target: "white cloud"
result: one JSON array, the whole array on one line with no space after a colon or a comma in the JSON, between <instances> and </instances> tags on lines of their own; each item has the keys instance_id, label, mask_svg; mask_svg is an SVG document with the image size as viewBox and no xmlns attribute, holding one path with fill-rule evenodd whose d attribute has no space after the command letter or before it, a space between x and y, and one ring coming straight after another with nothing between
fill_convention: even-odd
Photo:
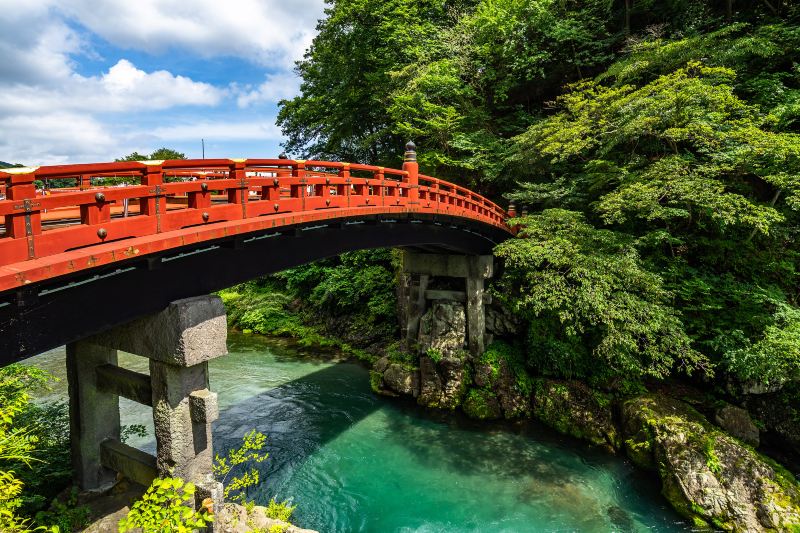
<instances>
[{"instance_id":1,"label":"white cloud","mask_svg":"<svg viewBox=\"0 0 800 533\"><path fill-rule=\"evenodd\" d=\"M138 0L134 2L127 0L61 0L57 3L58 9L116 46L159 53L178 48L185 49L203 57L236 56L274 67L286 67L299 58L314 36L317 20L323 17L324 2L320 0L228 0L224 2L217 0Z\"/></svg>"},{"instance_id":2,"label":"white cloud","mask_svg":"<svg viewBox=\"0 0 800 533\"><path fill-rule=\"evenodd\" d=\"M216 141L249 140L276 140L281 139L281 134L275 123L274 116L264 121L205 121L173 125L156 128L151 133L161 139L184 140L212 139Z\"/></svg>"},{"instance_id":3,"label":"white cloud","mask_svg":"<svg viewBox=\"0 0 800 533\"><path fill-rule=\"evenodd\" d=\"M12 0L0 0L0 55L3 59L0 63L0 80L7 82L12 80L18 83L39 83L43 81L64 78L72 73L70 54L80 53L85 47L83 40L61 20L53 16L47 6L41 1L20 2Z\"/></svg>"},{"instance_id":4,"label":"white cloud","mask_svg":"<svg viewBox=\"0 0 800 533\"><path fill-rule=\"evenodd\" d=\"M43 164L107 160L143 146L163 145L205 137L238 143L276 141L281 137L272 117L263 123L253 119L252 107L270 108L276 101L295 95L300 83L290 69L313 39L317 19L323 15L324 0L231 0L222 3L217 0L137 0L24 0L0 0L0 159L33 164ZM122 49L132 49L157 54L186 54L203 57L235 56L268 67L271 73L256 87L235 79L223 88L164 70L142 70L124 57L105 58L117 62L106 71L93 76L80 74L78 61L86 57L101 60L86 29ZM187 106L206 119L191 119ZM224 110L226 119L208 118L220 116ZM152 123L169 125L152 127Z\"/></svg>"},{"instance_id":5,"label":"white cloud","mask_svg":"<svg viewBox=\"0 0 800 533\"><path fill-rule=\"evenodd\" d=\"M283 99L291 98L299 92L301 80L294 72L277 72L279 73L268 74L265 81L255 89L246 89L240 92L237 98L237 105L241 108L247 107L255 103L266 102L277 102Z\"/></svg>"},{"instance_id":6,"label":"white cloud","mask_svg":"<svg viewBox=\"0 0 800 533\"><path fill-rule=\"evenodd\" d=\"M2 119L2 130L15 133L11 135L0 135L0 154L10 162L18 162L32 165L45 164L59 164L82 161L100 161L108 159L108 153L119 153L119 143L108 129L92 117L82 114L59 112L54 112L43 115L16 115Z\"/></svg>"},{"instance_id":7,"label":"white cloud","mask_svg":"<svg viewBox=\"0 0 800 533\"><path fill-rule=\"evenodd\" d=\"M90 112L138 112L156 110L185 105L201 105L212 106L219 103L227 91L202 82L197 82L182 76L176 76L166 71L146 72L137 68L129 61L122 59L101 76L85 77L73 73L55 86L48 86L13 84L0 90L0 117L18 113L43 113L66 110Z\"/></svg>"}]
</instances>

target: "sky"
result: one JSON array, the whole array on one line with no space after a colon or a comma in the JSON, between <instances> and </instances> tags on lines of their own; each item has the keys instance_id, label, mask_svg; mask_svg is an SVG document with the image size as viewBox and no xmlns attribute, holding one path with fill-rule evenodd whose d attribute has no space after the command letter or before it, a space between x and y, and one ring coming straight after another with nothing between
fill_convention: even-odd
<instances>
[{"instance_id":1,"label":"sky","mask_svg":"<svg viewBox=\"0 0 800 533\"><path fill-rule=\"evenodd\" d=\"M0 160L29 166L110 161L135 151L146 155L161 147L174 148L192 158L201 158L201 138L205 139L206 158L276 157L280 152L281 134L275 123L278 101L298 94L300 81L293 72L294 62L301 58L314 37L317 21L323 17L324 0L0 0Z\"/></svg>"}]
</instances>

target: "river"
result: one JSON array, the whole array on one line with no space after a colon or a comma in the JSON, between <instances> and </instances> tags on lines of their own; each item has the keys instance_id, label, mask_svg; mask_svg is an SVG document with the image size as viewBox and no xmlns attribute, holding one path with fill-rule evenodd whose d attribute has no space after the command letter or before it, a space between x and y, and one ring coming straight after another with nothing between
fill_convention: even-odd
<instances>
[{"instance_id":1,"label":"river","mask_svg":"<svg viewBox=\"0 0 800 533\"><path fill-rule=\"evenodd\" d=\"M249 495L262 505L272 497L292 500L297 506L292 522L324 532L529 532L688 531L687 527L658 494L656 478L637 471L628 462L559 435L535 423L478 424L458 415L427 412L410 403L376 396L370 390L367 370L363 366L284 341L231 333L228 341L229 355L210 362L211 388L219 394L221 414L214 427L214 449L221 453L240 444L242 436L253 428L266 434L269 457L261 466L261 484ZM154 448L152 424L149 408L121 399L122 424L145 424L150 436L131 439L129 443L152 452ZM47 397L66 397L64 350L59 348L26 361L62 377ZM146 371L146 359L121 353L120 364L131 369Z\"/></svg>"}]
</instances>

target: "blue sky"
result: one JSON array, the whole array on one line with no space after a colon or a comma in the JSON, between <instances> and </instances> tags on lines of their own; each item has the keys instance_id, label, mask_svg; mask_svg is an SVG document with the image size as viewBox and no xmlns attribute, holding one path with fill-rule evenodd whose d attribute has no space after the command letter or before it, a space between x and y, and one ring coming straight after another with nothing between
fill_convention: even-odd
<instances>
[{"instance_id":1,"label":"blue sky","mask_svg":"<svg viewBox=\"0 0 800 533\"><path fill-rule=\"evenodd\" d=\"M31 165L105 161L136 151L146 154L163 145L186 153L188 157L201 157L201 138L205 139L206 157L275 157L280 151L281 134L275 123L278 100L298 94L299 81L291 70L313 38L317 21L323 16L324 0L135 0L0 0L0 160Z\"/></svg>"}]
</instances>

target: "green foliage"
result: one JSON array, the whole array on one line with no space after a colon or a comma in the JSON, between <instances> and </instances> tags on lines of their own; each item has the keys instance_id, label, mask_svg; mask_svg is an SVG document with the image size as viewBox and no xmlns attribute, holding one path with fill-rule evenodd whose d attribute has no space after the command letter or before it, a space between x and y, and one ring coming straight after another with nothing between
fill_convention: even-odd
<instances>
[{"instance_id":1,"label":"green foliage","mask_svg":"<svg viewBox=\"0 0 800 533\"><path fill-rule=\"evenodd\" d=\"M175 160L186 159L186 154L164 147L162 147L147 155L140 154L136 151L126 156L116 159L117 162L130 161L163 160Z\"/></svg>"},{"instance_id":2,"label":"green foliage","mask_svg":"<svg viewBox=\"0 0 800 533\"><path fill-rule=\"evenodd\" d=\"M779 386L792 381L800 381L800 309L779 302L771 324L764 329L763 336L754 342L749 339L743 338L744 347L725 352L725 361L731 372L743 381L750 381L771 386Z\"/></svg>"},{"instance_id":3,"label":"green foliage","mask_svg":"<svg viewBox=\"0 0 800 533\"><path fill-rule=\"evenodd\" d=\"M23 492L24 484L17 474L25 471L38 460L35 456L35 450L39 441L38 428L25 425L21 422L23 415L31 409L29 393L32 389L43 386L50 379L49 374L39 369L16 364L0 368L0 531L17 532L29 531L31 521L20 516L20 510L25 503Z\"/></svg>"},{"instance_id":4,"label":"green foliage","mask_svg":"<svg viewBox=\"0 0 800 533\"><path fill-rule=\"evenodd\" d=\"M86 506L82 505L78 505L78 490L73 487L67 497L66 501L61 501L57 499L53 500L51 508L46 511L39 511L36 515L36 522L52 528L57 528L58 532L65 533L76 531L80 531L90 524L90 509Z\"/></svg>"},{"instance_id":5,"label":"green foliage","mask_svg":"<svg viewBox=\"0 0 800 533\"><path fill-rule=\"evenodd\" d=\"M644 269L630 239L611 231L594 229L579 213L552 209L542 213L516 220L522 227L519 238L507 241L496 248L496 255L505 261L506 271L499 284L498 297L514 311L534 323L542 319L553 327L532 331L536 337L529 339L529 363L543 373L566 373L569 369L559 364L564 358L558 348L581 337L580 344L587 346L591 356L576 374L587 378L593 368L606 368L611 375L628 376L647 375L661 377L666 376L677 362L688 372L705 365L705 359L693 349L679 319L671 308L660 278Z\"/></svg>"},{"instance_id":6,"label":"green foliage","mask_svg":"<svg viewBox=\"0 0 800 533\"><path fill-rule=\"evenodd\" d=\"M228 479L230 475L238 466L249 464L260 464L268 458L268 453L261 453L267 439L265 435L253 429L243 437L242 447L230 450L226 456L222 457L217 453L213 467L215 476L225 485L224 496L226 500L235 501L243 504L246 499L248 489L258 485L260 480L258 469L254 466Z\"/></svg>"},{"instance_id":7,"label":"green foliage","mask_svg":"<svg viewBox=\"0 0 800 533\"><path fill-rule=\"evenodd\" d=\"M29 403L15 421L20 427L26 427L36 439L36 450L34 455L38 459L26 465L19 464L12 466L25 486L22 493L20 512L27 516L36 516L36 522L45 525L57 525L60 521L55 519L56 515L49 514L47 520L38 514L45 510L53 499L70 484L72 477L72 468L70 448L70 431L67 401L59 401L54 403L44 404Z\"/></svg>"},{"instance_id":8,"label":"green foliage","mask_svg":"<svg viewBox=\"0 0 800 533\"><path fill-rule=\"evenodd\" d=\"M316 310L332 314L347 313L361 313L370 323L381 323L394 319L395 307L395 276L391 251L386 249L349 252L340 255L337 260L328 260L290 269L279 274L278 277L285 280L288 289L309 301Z\"/></svg>"},{"instance_id":9,"label":"green foliage","mask_svg":"<svg viewBox=\"0 0 800 533\"><path fill-rule=\"evenodd\" d=\"M797 241L800 200L800 42L799 7L787 2L608 1L482 0L449 3L360 0L333 0L308 55L297 67L303 82L300 96L281 104L279 123L289 140L287 149L309 156L397 165L403 141L414 138L423 172L459 181L492 196L503 194L536 212L548 209L571 211L552 222L576 225L576 231L544 229L555 214L544 212L528 236L499 249L511 266L500 287L527 325L527 356L535 370L555 376L591 376L637 388L637 379L714 366L722 383L730 378L773 384L796 374L798 345L794 327L800 266ZM351 276L327 272L335 262L304 267L286 278L301 299L312 299L319 311L343 313L354 300L364 309L368 302ZM368 304L380 310L380 298Z\"/></svg>"},{"instance_id":10,"label":"green foliage","mask_svg":"<svg viewBox=\"0 0 800 533\"><path fill-rule=\"evenodd\" d=\"M185 482L179 478L167 478L156 478L140 500L133 504L127 516L119 521L119 532L125 532L140 528L146 532L159 533L190 533L196 529L203 528L213 521L213 515L209 514L204 507L201 511L194 511L195 488L194 484Z\"/></svg>"},{"instance_id":11,"label":"green foliage","mask_svg":"<svg viewBox=\"0 0 800 533\"><path fill-rule=\"evenodd\" d=\"M138 424L132 424L130 425L123 425L121 428L121 440L124 444L132 437L146 438L148 434L147 429L144 425Z\"/></svg>"},{"instance_id":12,"label":"green foliage","mask_svg":"<svg viewBox=\"0 0 800 533\"><path fill-rule=\"evenodd\" d=\"M291 506L289 501L285 501L280 503L276 502L274 498L271 498L269 502L265 513L268 518L276 519L285 522L289 522L290 518L297 506Z\"/></svg>"},{"instance_id":13,"label":"green foliage","mask_svg":"<svg viewBox=\"0 0 800 533\"><path fill-rule=\"evenodd\" d=\"M712 436L706 438L703 444L703 447L706 458L706 464L710 471L717 475L720 475L722 470L722 465L715 451L714 437Z\"/></svg>"},{"instance_id":14,"label":"green foliage","mask_svg":"<svg viewBox=\"0 0 800 533\"><path fill-rule=\"evenodd\" d=\"M427 356L436 364L437 364L442 360L443 356L442 352L438 350L434 349L428 349L426 353Z\"/></svg>"},{"instance_id":15,"label":"green foliage","mask_svg":"<svg viewBox=\"0 0 800 533\"><path fill-rule=\"evenodd\" d=\"M291 302L291 296L269 281L256 280L218 292L226 307L229 324L238 328L250 330L256 333L279 336L303 336L306 329L299 316L287 309Z\"/></svg>"},{"instance_id":16,"label":"green foliage","mask_svg":"<svg viewBox=\"0 0 800 533\"><path fill-rule=\"evenodd\" d=\"M524 353L519 347L503 341L493 341L486 349L479 359L477 363L491 366L492 374L490 378L492 385L499 375L501 365L505 365L514 377L516 387L519 393L527 397L532 393L532 384L531 379L526 369L526 363Z\"/></svg>"}]
</instances>

